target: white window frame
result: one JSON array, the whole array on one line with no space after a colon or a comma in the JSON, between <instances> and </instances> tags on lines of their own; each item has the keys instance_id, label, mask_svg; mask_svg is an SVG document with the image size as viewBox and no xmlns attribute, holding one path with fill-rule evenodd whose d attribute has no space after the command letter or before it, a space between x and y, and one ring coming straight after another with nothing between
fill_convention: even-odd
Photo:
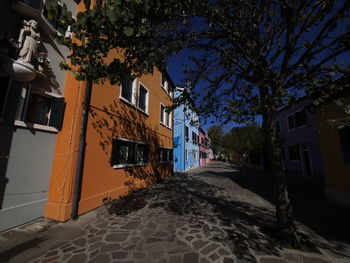
<instances>
[{"instance_id":1,"label":"white window frame","mask_svg":"<svg viewBox=\"0 0 350 263\"><path fill-rule=\"evenodd\" d=\"M127 99L122 96L122 82L119 86L120 90L119 99L131 106L134 107L136 107L136 92L137 82L137 78L135 78L132 83L131 100L131 102L127 100Z\"/></svg>"},{"instance_id":2,"label":"white window frame","mask_svg":"<svg viewBox=\"0 0 350 263\"><path fill-rule=\"evenodd\" d=\"M161 102L160 103L160 112L159 117L160 117L162 113L163 115L164 122L161 121L161 117L160 120L160 124L170 129L172 129L172 113L173 113L172 111L168 113L168 121L169 125L166 125L165 116L165 115L164 113L167 111L165 111L166 105ZM164 107L164 111L163 113L162 112L162 106Z\"/></svg>"},{"instance_id":3,"label":"white window frame","mask_svg":"<svg viewBox=\"0 0 350 263\"><path fill-rule=\"evenodd\" d=\"M148 88L145 84L140 81L139 82L138 88L137 105L137 109L146 114L147 115L149 115L149 92L150 92ZM141 84L143 88L147 90L146 101L145 100L146 107L145 111L139 107L140 92L141 86Z\"/></svg>"},{"instance_id":4,"label":"white window frame","mask_svg":"<svg viewBox=\"0 0 350 263\"><path fill-rule=\"evenodd\" d=\"M137 166L141 166L148 165L148 163L137 163L133 164L121 164L113 165L112 167L115 169L131 167ZM147 143L140 141L118 137L114 138L117 140L128 142L132 142L133 143L147 145ZM135 153L136 155L136 150Z\"/></svg>"}]
</instances>

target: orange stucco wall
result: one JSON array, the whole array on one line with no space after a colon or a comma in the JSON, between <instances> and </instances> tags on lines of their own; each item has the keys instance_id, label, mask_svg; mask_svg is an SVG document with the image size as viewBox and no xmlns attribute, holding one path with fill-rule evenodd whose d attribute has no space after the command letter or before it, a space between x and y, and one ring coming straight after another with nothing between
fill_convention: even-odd
<instances>
[{"instance_id":1,"label":"orange stucco wall","mask_svg":"<svg viewBox=\"0 0 350 263\"><path fill-rule=\"evenodd\" d=\"M342 108L337 105L332 101L325 105L321 106L316 109L316 116L318 125L319 133L321 154L324 168L324 173L326 185L326 188L342 192L346 192L350 193L350 182L349 178L350 172L350 165L344 163L344 160L339 133L336 127L332 122L343 118L349 117ZM342 98L347 101L348 105L350 102L350 96Z\"/></svg>"},{"instance_id":2,"label":"orange stucco wall","mask_svg":"<svg viewBox=\"0 0 350 263\"><path fill-rule=\"evenodd\" d=\"M93 86L88 122L81 194L78 213L81 214L102 205L104 198L114 199L136 188L142 187L172 174L172 163L158 163L159 146L172 147L172 130L160 124L160 102L167 106L172 105L172 99L161 87L161 73L155 69L153 74L143 76L137 79L137 91L140 80L149 91L149 106L148 115L143 113L135 107L120 99L120 87L116 85L111 85L107 82L103 84ZM57 136L55 154L51 176L47 203L45 209L45 216L52 219L63 221L70 219L71 215L72 203L78 151L85 83L76 81L70 72L68 72L64 91L66 106L62 129ZM149 145L149 164L125 169L114 169L110 164L112 141L116 136L137 141L141 141ZM119 55L113 50L108 58L112 59ZM79 3L79 11L83 9L83 4Z\"/></svg>"},{"instance_id":3,"label":"orange stucco wall","mask_svg":"<svg viewBox=\"0 0 350 263\"><path fill-rule=\"evenodd\" d=\"M156 69L152 75L146 75L137 79L137 92L140 81L149 91L148 114L145 114L135 107L120 99L120 86L107 83L93 86L88 123L81 196L79 206L79 214L86 212L102 205L104 198L114 199L136 188L147 185L172 174L172 163L158 163L159 146L172 147L172 130L160 124L160 102L167 106L172 104L171 98L161 87L161 73ZM76 81L69 72L68 74L65 92L66 108L62 131L58 135L49 191L49 200L46 206L45 215L46 217L62 221L69 219L71 211L73 188L75 176L78 144L82 110L82 105L85 83ZM114 169L110 164L112 140L117 137L139 141L149 144L149 161L147 165L128 168Z\"/></svg>"}]
</instances>

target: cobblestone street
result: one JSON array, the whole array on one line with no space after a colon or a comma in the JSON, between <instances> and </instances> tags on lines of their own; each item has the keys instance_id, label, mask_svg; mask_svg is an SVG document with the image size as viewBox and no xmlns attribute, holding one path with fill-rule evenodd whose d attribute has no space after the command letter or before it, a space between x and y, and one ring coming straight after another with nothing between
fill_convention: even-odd
<instances>
[{"instance_id":1,"label":"cobblestone street","mask_svg":"<svg viewBox=\"0 0 350 263\"><path fill-rule=\"evenodd\" d=\"M298 227L309 239L316 249L313 253L278 248L269 234L274 226L274 206L262 197L235 183L235 179L242 179L238 169L221 162L212 162L207 165L182 174L178 174L162 183L137 192L135 198L139 205L136 210L130 205L131 211L125 215L116 215L112 204L109 214L106 208L100 208L90 213L90 218L83 221L54 224L46 230L27 232L13 230L1 235L0 242L0 261L19 262L132 262L146 262L173 263L177 262L196 263L214 262L233 263L254 262L269 263L287 262L322 263L331 262L350 263L350 249L348 241L326 240L308 227L298 221ZM16 237L23 240L22 243L14 241ZM70 224L75 224L74 228L69 229Z\"/></svg>"}]
</instances>

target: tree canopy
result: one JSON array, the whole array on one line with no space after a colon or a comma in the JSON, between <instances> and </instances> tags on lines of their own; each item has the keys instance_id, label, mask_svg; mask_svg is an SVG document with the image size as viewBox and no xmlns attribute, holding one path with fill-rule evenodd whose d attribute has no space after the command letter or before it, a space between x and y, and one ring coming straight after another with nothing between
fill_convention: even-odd
<instances>
[{"instance_id":1,"label":"tree canopy","mask_svg":"<svg viewBox=\"0 0 350 263\"><path fill-rule=\"evenodd\" d=\"M108 80L113 84L133 75L140 75L152 72L155 68L164 69L167 61L171 55L183 49L192 50L196 55L190 57L191 63L186 68L187 79L192 80L192 89L186 89L176 101L175 105L187 100L201 115L212 115L224 122L244 122L252 119L257 115L262 115L265 144L269 157L275 184L277 225L281 235L295 245L299 245L291 207L287 192L285 173L283 169L281 153L274 126L274 120L278 109L309 93L331 94L342 88L341 82L349 80L350 18L350 0L282 0L278 1L266 0L186 0L182 1L168 0L98 0L97 5L92 5L90 0L83 0L87 11L78 13L74 20L63 6L61 24L71 25L71 30L75 38L59 36L59 41L71 49L71 53L69 57L71 64L62 64L63 68L73 71L77 79L93 81ZM116 51L120 55L111 57L110 53Z\"/></svg>"}]
</instances>

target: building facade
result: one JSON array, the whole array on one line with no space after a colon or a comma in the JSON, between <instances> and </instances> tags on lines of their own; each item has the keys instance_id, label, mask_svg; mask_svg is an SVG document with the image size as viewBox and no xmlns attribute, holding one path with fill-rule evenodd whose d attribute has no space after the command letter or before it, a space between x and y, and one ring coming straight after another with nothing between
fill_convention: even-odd
<instances>
[{"instance_id":1,"label":"building facade","mask_svg":"<svg viewBox=\"0 0 350 263\"><path fill-rule=\"evenodd\" d=\"M200 153L199 148L199 120L197 114L189 109L185 105L181 105L174 110L174 171L183 171L191 169L199 166ZM179 96L181 92L181 88L177 88L175 92L175 96Z\"/></svg>"},{"instance_id":2,"label":"building facade","mask_svg":"<svg viewBox=\"0 0 350 263\"><path fill-rule=\"evenodd\" d=\"M153 74L130 80L118 85L103 84L93 85L87 121L85 148L82 155L78 156L82 126L83 104L87 83L76 81L71 73L60 70L59 63L67 57L69 51L55 42L51 35L56 32L69 35L69 29L56 28L55 18L48 19L46 15L50 6L65 3L74 16L83 6L83 2L74 0L50 1L27 0L19 1L4 0L0 4L1 21L0 26L0 159L0 231L5 230L44 216L55 220L64 221L72 218L73 210L77 208L77 215L87 212L113 199L172 175L173 113L168 111L167 107L172 105L173 93L173 84L166 72L162 73L155 69ZM82 161L82 169L78 173L77 164L80 157ZM112 51L109 59L113 59L119 55ZM42 60L51 62L43 68Z\"/></svg>"},{"instance_id":3,"label":"building facade","mask_svg":"<svg viewBox=\"0 0 350 263\"><path fill-rule=\"evenodd\" d=\"M294 107L289 107L281 109L278 113L276 119L276 131L280 138L284 162L288 177L288 181L298 183L309 184L317 186L323 186L324 182L323 175L323 168L321 159L319 141L316 118L312 107L308 98L304 98L297 103Z\"/></svg>"},{"instance_id":4,"label":"building facade","mask_svg":"<svg viewBox=\"0 0 350 263\"><path fill-rule=\"evenodd\" d=\"M350 112L345 110L350 104L350 95L348 93L317 107L316 108L315 112L317 120L319 133L321 154L323 162L325 182L326 189L325 190L327 196L331 199L339 203L350 207L350 182L349 178L350 174ZM342 101L340 105L335 102L335 100Z\"/></svg>"},{"instance_id":5,"label":"building facade","mask_svg":"<svg viewBox=\"0 0 350 263\"><path fill-rule=\"evenodd\" d=\"M60 131L64 108L64 90L66 78L66 72L60 70L59 62L65 59L68 52L52 38L52 34L56 32L67 34L70 28L57 28L55 18L47 18L48 1L20 1L2 0L0 6L0 122L0 231L22 224L43 216L48 194L50 177L54 155L57 135ZM78 6L74 1L62 0L74 15Z\"/></svg>"}]
</instances>

